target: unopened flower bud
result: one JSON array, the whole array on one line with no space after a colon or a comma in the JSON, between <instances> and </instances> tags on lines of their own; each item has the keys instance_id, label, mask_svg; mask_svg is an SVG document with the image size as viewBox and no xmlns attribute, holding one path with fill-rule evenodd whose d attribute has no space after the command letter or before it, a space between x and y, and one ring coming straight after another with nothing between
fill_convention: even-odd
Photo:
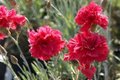
<instances>
[{"instance_id":1,"label":"unopened flower bud","mask_svg":"<svg viewBox=\"0 0 120 80\"><path fill-rule=\"evenodd\" d=\"M5 48L4 47L0 45L0 54L5 55L7 55L7 52Z\"/></svg>"},{"instance_id":2,"label":"unopened flower bud","mask_svg":"<svg viewBox=\"0 0 120 80\"><path fill-rule=\"evenodd\" d=\"M14 0L10 0L10 3L12 7L15 7L16 5L16 1Z\"/></svg>"},{"instance_id":3,"label":"unopened flower bud","mask_svg":"<svg viewBox=\"0 0 120 80\"><path fill-rule=\"evenodd\" d=\"M18 64L18 60L15 56L11 55L10 58L12 63L14 64Z\"/></svg>"}]
</instances>

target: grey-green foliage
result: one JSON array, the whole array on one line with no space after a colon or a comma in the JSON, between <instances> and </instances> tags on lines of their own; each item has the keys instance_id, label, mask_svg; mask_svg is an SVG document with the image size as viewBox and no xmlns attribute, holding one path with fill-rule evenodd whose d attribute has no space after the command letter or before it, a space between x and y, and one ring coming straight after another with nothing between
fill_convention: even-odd
<instances>
[{"instance_id":1,"label":"grey-green foliage","mask_svg":"<svg viewBox=\"0 0 120 80\"><path fill-rule=\"evenodd\" d=\"M22 73L19 73L21 78L22 78L22 80L50 80L48 78L47 70L46 69L45 70L41 63L41 65L39 63L33 62L31 65L32 65L32 67L35 73L37 74L35 74L28 72L28 70L26 69L26 67L23 66L23 68L20 69L22 70ZM23 74L22 74L23 73Z\"/></svg>"}]
</instances>

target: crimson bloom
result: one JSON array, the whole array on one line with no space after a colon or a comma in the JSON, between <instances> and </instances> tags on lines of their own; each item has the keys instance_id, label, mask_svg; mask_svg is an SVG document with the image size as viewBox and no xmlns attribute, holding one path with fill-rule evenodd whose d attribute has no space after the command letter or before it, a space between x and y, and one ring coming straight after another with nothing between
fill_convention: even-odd
<instances>
[{"instance_id":1,"label":"crimson bloom","mask_svg":"<svg viewBox=\"0 0 120 80\"><path fill-rule=\"evenodd\" d=\"M7 28L7 27L13 29L13 30L16 29L17 26L21 26L25 24L26 21L25 16L17 14L15 10L14 9L10 10L8 10L5 6L1 5L3 6L0 6L0 27Z\"/></svg>"},{"instance_id":2,"label":"crimson bloom","mask_svg":"<svg viewBox=\"0 0 120 80\"><path fill-rule=\"evenodd\" d=\"M94 61L102 62L102 61L106 60L109 50L108 47L106 40L107 39L103 36L96 33L92 33L92 32L87 33L83 32L83 33L76 34L76 36L70 40L67 46L69 52L67 53L69 54L65 54L64 59L65 60L78 60L81 64L85 63L83 64L89 64L93 62Z\"/></svg>"},{"instance_id":3,"label":"crimson bloom","mask_svg":"<svg viewBox=\"0 0 120 80\"><path fill-rule=\"evenodd\" d=\"M106 16L102 14L102 10L101 6L97 5L93 0L92 3L91 1L89 5L84 7L79 10L75 18L75 22L79 25L82 25L81 30L84 31L88 31L91 27L93 25L97 25L97 24L101 26L102 28L106 29L108 25L108 20L107 16Z\"/></svg>"},{"instance_id":4,"label":"crimson bloom","mask_svg":"<svg viewBox=\"0 0 120 80\"><path fill-rule=\"evenodd\" d=\"M32 56L41 60L48 60L53 56L57 55L60 50L64 47L65 42L62 40L61 33L59 30L55 30L51 28L48 26L42 26L44 27L39 27L41 28L37 29L37 31L31 30L33 31L28 31L29 38L28 40L30 44L30 52Z\"/></svg>"}]
</instances>

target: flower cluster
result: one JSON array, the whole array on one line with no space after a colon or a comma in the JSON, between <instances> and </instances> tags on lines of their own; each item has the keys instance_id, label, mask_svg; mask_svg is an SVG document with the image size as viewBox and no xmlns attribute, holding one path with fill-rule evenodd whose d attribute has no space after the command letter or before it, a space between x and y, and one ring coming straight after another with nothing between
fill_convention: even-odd
<instances>
[{"instance_id":1,"label":"flower cluster","mask_svg":"<svg viewBox=\"0 0 120 80\"><path fill-rule=\"evenodd\" d=\"M29 40L30 46L30 51L32 56L41 60L48 60L52 57L58 54L60 50L64 47L65 42L62 40L61 33L59 30L55 30L48 26L42 26L44 27L39 27L41 28L37 29L37 31L31 30L33 31L28 31L29 38L28 42Z\"/></svg>"},{"instance_id":2,"label":"flower cluster","mask_svg":"<svg viewBox=\"0 0 120 80\"><path fill-rule=\"evenodd\" d=\"M69 50L68 54L65 54L64 59L65 60L75 60L79 61L81 69L78 70L81 70L82 73L85 74L86 77L91 78L92 78L93 74L94 76L93 72L96 73L95 72L95 66L93 71L90 71L92 70L92 67L83 68L83 65L87 65L91 66L89 65L93 63L92 62L96 61L101 62L105 60L106 60L109 50L108 47L106 40L107 39L103 36L96 33L91 33L93 32L87 33L83 32L85 33L76 34L76 36L70 40L67 46L68 50ZM92 72L91 74L89 73ZM90 72L88 72L89 70Z\"/></svg>"},{"instance_id":3,"label":"flower cluster","mask_svg":"<svg viewBox=\"0 0 120 80\"><path fill-rule=\"evenodd\" d=\"M75 18L75 22L80 26L81 26L79 33L77 33L74 37L69 40L67 45L68 51L68 53L64 55L64 60L67 61L78 61L79 67L78 65L78 70L79 70L89 79L87 80L91 80L96 71L96 70L95 66L91 65L95 62L102 62L106 60L109 52L109 50L106 38L104 36L94 32L92 29L92 27L98 25L104 29L107 29L108 23L108 17L103 14L102 11L103 13L102 7L97 4L93 1L88 5L86 6L81 8L78 12ZM51 58L52 57L58 55L60 51L64 48L65 42L62 38L62 35L60 31L52 28L48 26L42 26L36 30L29 30L28 33L28 40L30 49L29 50L32 56L41 60L50 60ZM16 10L13 9L9 10L4 6L0 6L0 28L16 30L18 28L16 27L22 26L24 25L26 21L25 16L21 15L16 13ZM3 40L6 36L5 34L0 32L0 40Z\"/></svg>"},{"instance_id":4,"label":"flower cluster","mask_svg":"<svg viewBox=\"0 0 120 80\"><path fill-rule=\"evenodd\" d=\"M78 61L79 65L78 68L88 79L92 79L92 78L96 71L96 68L91 64L96 61L97 62L101 62L105 60L106 60L107 56L108 56L109 50L107 43L107 41L105 37L99 34L92 31L91 28L96 25L98 25L102 27L103 29L107 29L108 24L108 20L107 16L106 16L102 14L102 10L101 6L97 5L96 3L92 1L89 5L84 7L79 10L75 18L75 21L77 24L82 26L79 32L79 33L76 34L74 38L70 39L70 40L67 45L68 51L68 53L64 55L64 60L66 61L70 60L70 61L74 60ZM48 60L52 57L58 54L60 50L64 47L65 42L62 40L61 33L59 30L55 30L51 28L48 26L45 26L41 27L35 31L34 30L28 31L28 34L29 40L28 40L30 44L30 52L32 56L41 60Z\"/></svg>"},{"instance_id":5,"label":"flower cluster","mask_svg":"<svg viewBox=\"0 0 120 80\"><path fill-rule=\"evenodd\" d=\"M23 26L24 25L26 21L25 16L21 15L16 13L16 10L12 9L13 10L9 10L3 5L1 5L0 8L0 28L9 28L13 30L14 30L19 26ZM0 37L2 37L2 39L4 38L3 34L2 36L0 34ZM2 34L2 33L1 32L1 34Z\"/></svg>"},{"instance_id":6,"label":"flower cluster","mask_svg":"<svg viewBox=\"0 0 120 80\"><path fill-rule=\"evenodd\" d=\"M96 61L98 62L101 62L105 60L106 60L107 56L108 56L109 50L107 43L107 41L105 37L99 34L92 31L91 28L92 27L95 25L98 25L105 29L106 29L108 25L108 21L107 16L106 16L102 14L102 10L101 6L97 5L96 3L92 1L89 5L84 7L79 10L75 18L75 22L79 25L83 25L82 26L79 33L75 35L75 37L71 39L70 40L68 43L67 47L68 49L68 54L65 54L64 57L65 62L67 60L74 60L78 61L79 65L78 69L89 79L92 79L93 76L96 71L96 68L91 64Z\"/></svg>"}]
</instances>

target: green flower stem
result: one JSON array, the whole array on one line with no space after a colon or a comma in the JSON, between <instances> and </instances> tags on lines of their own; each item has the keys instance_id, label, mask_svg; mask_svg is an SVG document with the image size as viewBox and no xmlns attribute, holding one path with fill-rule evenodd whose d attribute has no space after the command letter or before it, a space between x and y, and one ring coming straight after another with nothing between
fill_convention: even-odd
<instances>
[{"instance_id":1,"label":"green flower stem","mask_svg":"<svg viewBox=\"0 0 120 80\"><path fill-rule=\"evenodd\" d=\"M76 77L75 75L75 80L79 80L79 71L76 67L75 71Z\"/></svg>"},{"instance_id":2,"label":"green flower stem","mask_svg":"<svg viewBox=\"0 0 120 80\"><path fill-rule=\"evenodd\" d=\"M94 76L94 80L97 80L97 77L95 73Z\"/></svg>"},{"instance_id":3,"label":"green flower stem","mask_svg":"<svg viewBox=\"0 0 120 80\"><path fill-rule=\"evenodd\" d=\"M33 27L32 27L30 22L26 16L25 18L27 21L27 30L33 29Z\"/></svg>"},{"instance_id":4,"label":"green flower stem","mask_svg":"<svg viewBox=\"0 0 120 80\"><path fill-rule=\"evenodd\" d=\"M11 35L10 31L8 29L8 34L11 39L15 44L17 47L20 53L20 56L23 60L29 71L30 72L31 72L30 68L26 59L19 45L17 40L14 39Z\"/></svg>"}]
</instances>

